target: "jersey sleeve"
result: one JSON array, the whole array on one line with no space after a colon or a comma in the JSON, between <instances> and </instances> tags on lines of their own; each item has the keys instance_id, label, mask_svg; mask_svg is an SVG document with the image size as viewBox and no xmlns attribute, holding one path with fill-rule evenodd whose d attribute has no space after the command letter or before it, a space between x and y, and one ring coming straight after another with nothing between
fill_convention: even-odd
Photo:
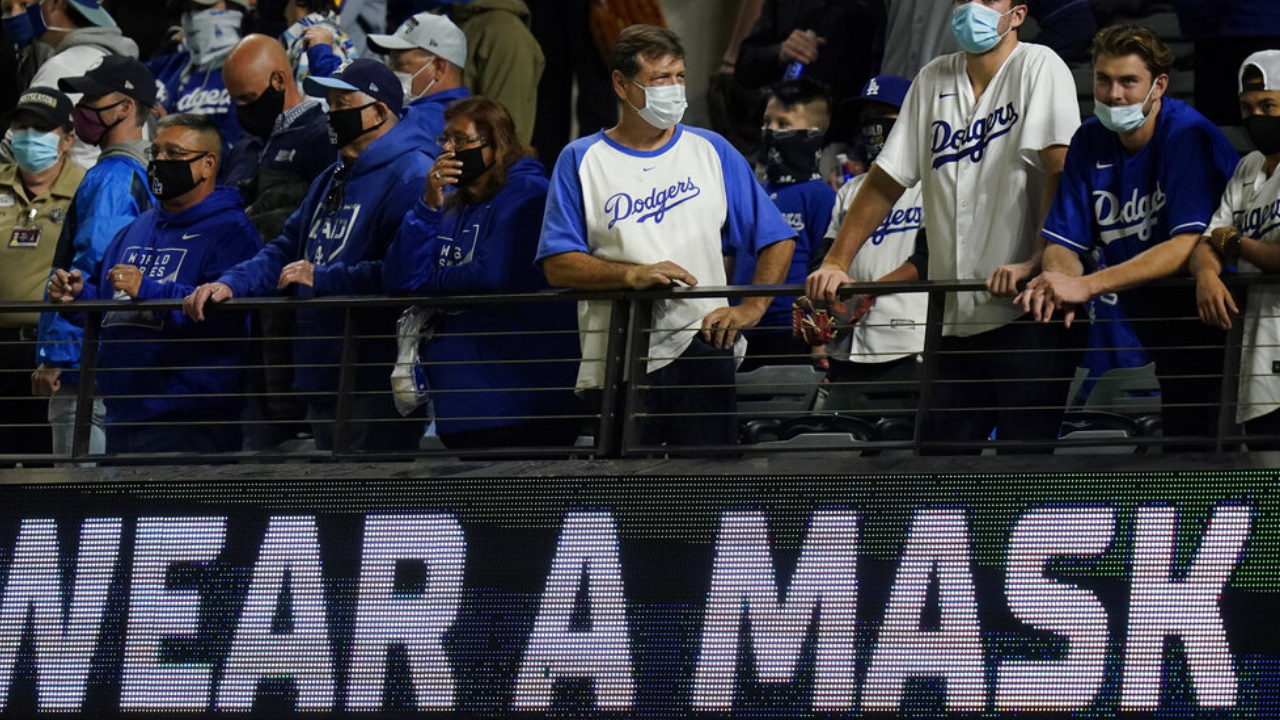
<instances>
[{"instance_id":1,"label":"jersey sleeve","mask_svg":"<svg viewBox=\"0 0 1280 720\"><path fill-rule=\"evenodd\" d=\"M1090 197L1090 154L1087 147L1087 130L1082 127L1069 146L1062 175L1041 234L1048 240L1081 253L1087 252L1092 246L1095 235Z\"/></svg>"},{"instance_id":2,"label":"jersey sleeve","mask_svg":"<svg viewBox=\"0 0 1280 720\"><path fill-rule=\"evenodd\" d=\"M1206 235L1214 228L1235 226L1234 214L1241 204L1241 194L1242 184L1247 176L1256 172L1253 162L1254 156L1248 156L1238 165L1232 178L1226 185L1217 208L1206 227L1202 229L1202 233Z\"/></svg>"},{"instance_id":3,"label":"jersey sleeve","mask_svg":"<svg viewBox=\"0 0 1280 720\"><path fill-rule=\"evenodd\" d=\"M856 194L857 189L865 175L860 175L852 178L841 187L837 192L828 227L824 236L828 239L835 239L852 203L853 198Z\"/></svg>"},{"instance_id":4,"label":"jersey sleeve","mask_svg":"<svg viewBox=\"0 0 1280 720\"><path fill-rule=\"evenodd\" d=\"M773 243L794 238L796 234L755 177L745 159L726 141L718 139L716 146L720 156L723 173L727 206L727 218L722 230L722 248L743 248L754 254Z\"/></svg>"},{"instance_id":5,"label":"jersey sleeve","mask_svg":"<svg viewBox=\"0 0 1280 720\"><path fill-rule=\"evenodd\" d=\"M1191 232L1200 233L1205 231L1211 217L1218 206L1227 183L1227 177L1217 162L1215 141L1207 127L1195 125L1173 135L1163 156L1160 182L1167 196L1169 237Z\"/></svg>"},{"instance_id":6,"label":"jersey sleeve","mask_svg":"<svg viewBox=\"0 0 1280 720\"><path fill-rule=\"evenodd\" d=\"M552 174L535 262L540 262L548 257L568 252L579 252L590 253L587 231L582 187L578 171L581 161L582 148L572 144L561 152Z\"/></svg>"},{"instance_id":7,"label":"jersey sleeve","mask_svg":"<svg viewBox=\"0 0 1280 720\"><path fill-rule=\"evenodd\" d=\"M874 162L898 184L905 188L909 188L921 180L922 152L928 130L929 99L936 89L932 79L936 76L935 63L931 64L922 69L908 91L900 112L881 152Z\"/></svg>"},{"instance_id":8,"label":"jersey sleeve","mask_svg":"<svg viewBox=\"0 0 1280 720\"><path fill-rule=\"evenodd\" d=\"M1031 46L1024 51L1040 50L1040 58L1030 66L1025 78L1024 92L1026 96L1024 126L1020 136L1020 149L1032 164L1039 167L1040 161L1037 152L1055 146L1068 146L1081 124L1077 92L1074 80L1065 63L1053 52L1041 47Z\"/></svg>"}]
</instances>

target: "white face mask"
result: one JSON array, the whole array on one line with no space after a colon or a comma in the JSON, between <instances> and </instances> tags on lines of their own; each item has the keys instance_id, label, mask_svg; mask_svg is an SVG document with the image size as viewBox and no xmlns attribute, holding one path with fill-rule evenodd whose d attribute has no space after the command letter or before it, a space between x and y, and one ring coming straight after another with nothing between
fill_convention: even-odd
<instances>
[{"instance_id":1,"label":"white face mask","mask_svg":"<svg viewBox=\"0 0 1280 720\"><path fill-rule=\"evenodd\" d=\"M190 53L193 65L202 65L230 52L240 39L239 31L243 14L237 10L222 10L210 9L196 12L184 13L181 19L184 45Z\"/></svg>"},{"instance_id":2,"label":"white face mask","mask_svg":"<svg viewBox=\"0 0 1280 720\"><path fill-rule=\"evenodd\" d=\"M632 83L645 91L645 107L637 108L628 101L628 105L637 111L641 118L656 128L664 130L672 127L680 122L687 107L685 88L683 84L676 83L660 86L643 86L633 80Z\"/></svg>"},{"instance_id":3,"label":"white face mask","mask_svg":"<svg viewBox=\"0 0 1280 720\"><path fill-rule=\"evenodd\" d=\"M414 79L425 70L433 64L429 61L417 71L413 73L401 72L394 72L401 85L403 93L403 104L407 105L411 102L427 95L439 78L433 78L423 90L422 94L413 94L412 87Z\"/></svg>"}]
</instances>

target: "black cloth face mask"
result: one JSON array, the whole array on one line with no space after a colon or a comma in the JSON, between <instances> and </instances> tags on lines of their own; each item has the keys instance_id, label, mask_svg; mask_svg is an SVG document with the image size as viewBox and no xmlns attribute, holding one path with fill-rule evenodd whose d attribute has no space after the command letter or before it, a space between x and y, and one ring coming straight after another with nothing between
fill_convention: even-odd
<instances>
[{"instance_id":1,"label":"black cloth face mask","mask_svg":"<svg viewBox=\"0 0 1280 720\"><path fill-rule=\"evenodd\" d=\"M1272 155L1280 152L1280 116L1252 115L1244 120L1245 128L1255 149L1265 155Z\"/></svg>"},{"instance_id":2,"label":"black cloth face mask","mask_svg":"<svg viewBox=\"0 0 1280 720\"><path fill-rule=\"evenodd\" d=\"M327 116L327 120L330 130L330 141L339 148L345 147L363 135L380 127L386 122L385 118L380 122L368 128L363 127L362 111L378 103L374 101L364 106L340 110L330 110Z\"/></svg>"},{"instance_id":3,"label":"black cloth face mask","mask_svg":"<svg viewBox=\"0 0 1280 720\"><path fill-rule=\"evenodd\" d=\"M869 121L862 125L860 131L863 149L867 163L873 162L883 149L889 135L895 123L895 119L884 118L882 119Z\"/></svg>"},{"instance_id":4,"label":"black cloth face mask","mask_svg":"<svg viewBox=\"0 0 1280 720\"><path fill-rule=\"evenodd\" d=\"M191 164L207 156L210 153L201 153L189 159L183 160L163 160L155 159L151 160L148 166L148 177L151 191L159 200L164 201L179 197L195 188L201 182L194 179L190 170Z\"/></svg>"},{"instance_id":5,"label":"black cloth face mask","mask_svg":"<svg viewBox=\"0 0 1280 720\"><path fill-rule=\"evenodd\" d=\"M476 147L454 152L454 159L462 163L457 181L459 186L466 186L483 174L491 167L492 163L485 164L482 150L489 145L485 144Z\"/></svg>"},{"instance_id":6,"label":"black cloth face mask","mask_svg":"<svg viewBox=\"0 0 1280 720\"><path fill-rule=\"evenodd\" d=\"M816 129L798 130L779 130L763 129L762 136L766 167L766 176L769 183L776 185L793 184L821 178L818 169L818 160L823 146L824 132Z\"/></svg>"},{"instance_id":7,"label":"black cloth face mask","mask_svg":"<svg viewBox=\"0 0 1280 720\"><path fill-rule=\"evenodd\" d=\"M270 81L263 92L254 100L246 104L236 106L236 115L240 125L250 134L265 140L271 136L277 119L283 112L285 97L283 90L277 90Z\"/></svg>"}]
</instances>

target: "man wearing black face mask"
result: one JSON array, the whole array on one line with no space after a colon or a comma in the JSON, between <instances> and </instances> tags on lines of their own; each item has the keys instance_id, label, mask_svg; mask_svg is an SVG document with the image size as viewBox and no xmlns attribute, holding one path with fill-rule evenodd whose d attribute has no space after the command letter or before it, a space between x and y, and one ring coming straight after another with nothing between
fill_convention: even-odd
<instances>
[{"instance_id":1,"label":"man wearing black face mask","mask_svg":"<svg viewBox=\"0 0 1280 720\"><path fill-rule=\"evenodd\" d=\"M796 234L795 245L785 283L802 285L807 275L812 253L820 243L829 221L836 194L822 179L818 171L818 161L831 115L831 100L824 85L812 78L803 77L774 86L765 109L762 136L766 173L765 191ZM791 364L809 362L810 346L793 338L791 327L791 309L794 297L780 296L773 299L758 325L743 332L748 340L748 350L738 371L747 371L762 365ZM756 259L751 249L738 247L725 254L732 285L751 285L757 266Z\"/></svg>"},{"instance_id":2,"label":"man wearing black face mask","mask_svg":"<svg viewBox=\"0 0 1280 720\"><path fill-rule=\"evenodd\" d=\"M226 58L222 75L236 108L238 120L247 133L237 142L220 172L220 183L238 187L247 204L246 212L264 239L278 237L288 218L302 202L313 180L337 159L337 150L329 142L329 129L321 103L302 96L292 78L291 65L284 47L272 37L254 34L242 39ZM245 446L249 450L267 449L296 435L306 411L291 393L294 361L290 342L262 342L260 347L263 371L250 377L256 388L265 391L261 400L255 399L249 415L264 417L270 422L246 426ZM295 335L293 311L272 309L258 312L262 338L289 338Z\"/></svg>"},{"instance_id":3,"label":"man wearing black face mask","mask_svg":"<svg viewBox=\"0 0 1280 720\"><path fill-rule=\"evenodd\" d=\"M417 147L400 144L391 130L396 126L403 95L393 71L375 60L359 59L344 64L331 78L308 77L305 84L308 94L328 97L330 134L342 158L314 184L298 210L287 221L281 235L251 259L227 271L217 281L197 288L186 300L184 311L196 320L203 320L205 302L219 302L231 297L268 295L283 291L302 296L381 294L381 265L387 247L419 194L431 162ZM357 313L358 365L349 436L352 450L387 451L415 449L422 430L421 422L364 422L400 418L389 391L388 370L395 361L395 311L378 310ZM295 371L294 390L306 398L318 449L332 449L341 344L343 313L306 307L297 311L298 336L293 352L309 364Z\"/></svg>"},{"instance_id":4,"label":"man wearing black face mask","mask_svg":"<svg viewBox=\"0 0 1280 720\"><path fill-rule=\"evenodd\" d=\"M242 364L248 336L248 317L243 312L223 312L206 325L195 324L177 312L140 311L127 307L103 315L97 388L106 403L107 452L226 452L240 449L239 420L243 405ZM49 284L50 299L63 304L78 299L179 299L256 252L260 243L235 190L214 186L223 141L213 121L203 115L177 114L162 119L150 149L149 182L161 206L146 212L115 236L93 274L57 270Z\"/></svg>"}]
</instances>

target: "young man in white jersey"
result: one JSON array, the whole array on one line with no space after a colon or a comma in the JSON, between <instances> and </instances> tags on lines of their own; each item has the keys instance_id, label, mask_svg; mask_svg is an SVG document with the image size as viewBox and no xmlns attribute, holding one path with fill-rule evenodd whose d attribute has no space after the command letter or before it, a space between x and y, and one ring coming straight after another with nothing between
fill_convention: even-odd
<instances>
[{"instance_id":1,"label":"young man in white jersey","mask_svg":"<svg viewBox=\"0 0 1280 720\"><path fill-rule=\"evenodd\" d=\"M833 302L855 255L881 224L907 188L920 182L928 237L930 279L986 279L987 292L958 293L947 298L934 399L922 423L924 441L982 441L995 426L997 440L1049 442L1057 437L1074 357L1061 349L1071 343L1065 332L1018 321L1024 312L1008 301L1019 285L1039 271L1044 244L1038 231L1062 170L1067 145L1080 122L1075 87L1069 70L1058 56L1046 48L1018 42L1018 30L1027 15L1027 4L1013 0L956 0L951 24L962 52L934 59L917 75L885 147L862 184L832 249L807 282L807 296L818 301Z\"/></svg>"},{"instance_id":2,"label":"young man in white jersey","mask_svg":"<svg viewBox=\"0 0 1280 720\"><path fill-rule=\"evenodd\" d=\"M1246 129L1256 150L1241 160L1191 260L1191 270L1197 278L1197 296L1200 318L1207 324L1227 330L1240 309L1218 275L1224 271L1280 273L1280 138L1280 50L1265 50L1247 57L1239 72L1240 103ZM1236 421L1244 424L1246 435L1260 437L1247 441L1250 450L1280 450L1280 376L1275 373L1280 357L1280 287L1257 286L1248 288Z\"/></svg>"},{"instance_id":3,"label":"young man in white jersey","mask_svg":"<svg viewBox=\"0 0 1280 720\"><path fill-rule=\"evenodd\" d=\"M677 284L726 286L722 247L753 247L757 262L753 284L775 284L783 281L792 255L795 233L772 204L742 156L717 134L679 124L685 107L683 48L674 32L638 24L622 31L609 57L613 89L621 104L621 118L617 126L573 142L561 153L553 172L537 257L552 284L582 290L646 289ZM646 385L641 441L646 445L724 445L736 443L733 355L743 355L738 332L759 322L771 298L759 296L730 307L719 299L672 299L656 302L645 377L631 379ZM610 303L590 300L579 305L579 319L583 356L576 388L582 392L602 388Z\"/></svg>"},{"instance_id":4,"label":"young man in white jersey","mask_svg":"<svg viewBox=\"0 0 1280 720\"><path fill-rule=\"evenodd\" d=\"M1194 296L1185 289L1148 285L1153 279L1185 273L1187 264L1239 159L1222 132L1194 109L1164 94L1174 55L1153 31L1138 25L1122 25L1105 28L1095 36L1093 47L1095 115L1083 124L1070 145L1063 177L1042 233L1050 243L1044 254L1044 273L1030 282L1017 301L1044 322L1060 308L1067 324L1074 318L1074 306L1095 296L1114 293L1137 338L1155 362L1161 388L1163 436L1173 440L1165 449L1205 450L1204 439L1216 433L1223 335L1195 321ZM1086 273L1083 257L1096 250L1104 267Z\"/></svg>"}]
</instances>

